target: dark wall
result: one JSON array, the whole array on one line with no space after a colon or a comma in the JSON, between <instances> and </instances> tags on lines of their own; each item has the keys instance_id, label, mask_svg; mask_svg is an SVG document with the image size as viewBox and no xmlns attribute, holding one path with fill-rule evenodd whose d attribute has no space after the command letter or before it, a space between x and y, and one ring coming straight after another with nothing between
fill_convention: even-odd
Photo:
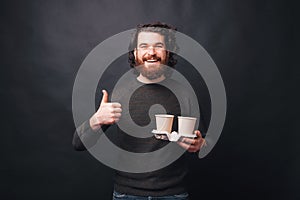
<instances>
[{"instance_id":1,"label":"dark wall","mask_svg":"<svg viewBox=\"0 0 300 200\"><path fill-rule=\"evenodd\" d=\"M297 126L299 121L298 96L299 62L297 49L299 42L296 23L296 5L286 1L198 1L194 0L180 1L107 0L103 1L60 0L55 1L1 1L1 125L1 195L7 199L110 199L112 190L112 177L113 171L96 160L87 152L74 152L71 142L74 129L71 106L72 102L72 89L76 74L83 60L94 47L107 38L122 31L133 28L138 24L156 21L162 21L177 26L180 32L184 33L195 39L208 51L220 70L227 92L228 106L226 122L221 136L213 151L205 159L193 161L189 178L192 199L220 199L299 199L300 175L299 144L299 133Z\"/></svg>"}]
</instances>

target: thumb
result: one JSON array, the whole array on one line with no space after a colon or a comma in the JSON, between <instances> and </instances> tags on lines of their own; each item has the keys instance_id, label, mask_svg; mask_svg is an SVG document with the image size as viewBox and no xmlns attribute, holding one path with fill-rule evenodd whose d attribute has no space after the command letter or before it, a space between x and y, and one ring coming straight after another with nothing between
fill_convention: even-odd
<instances>
[{"instance_id":1,"label":"thumb","mask_svg":"<svg viewBox=\"0 0 300 200\"><path fill-rule=\"evenodd\" d=\"M102 90L103 95L101 103L107 103L108 101L108 94L106 90Z\"/></svg>"},{"instance_id":2,"label":"thumb","mask_svg":"<svg viewBox=\"0 0 300 200\"><path fill-rule=\"evenodd\" d=\"M200 131L198 130L196 130L195 133L197 136L197 137L202 138L202 135Z\"/></svg>"}]
</instances>

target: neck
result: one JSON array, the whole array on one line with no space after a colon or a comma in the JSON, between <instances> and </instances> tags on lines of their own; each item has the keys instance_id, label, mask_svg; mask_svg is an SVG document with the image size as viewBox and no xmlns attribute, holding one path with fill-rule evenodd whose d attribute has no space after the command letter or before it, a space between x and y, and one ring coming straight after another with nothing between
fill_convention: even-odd
<instances>
[{"instance_id":1,"label":"neck","mask_svg":"<svg viewBox=\"0 0 300 200\"><path fill-rule=\"evenodd\" d=\"M165 78L165 76L163 75L155 79L151 80L141 74L137 77L137 79L138 81L145 84L158 83L164 80Z\"/></svg>"}]
</instances>

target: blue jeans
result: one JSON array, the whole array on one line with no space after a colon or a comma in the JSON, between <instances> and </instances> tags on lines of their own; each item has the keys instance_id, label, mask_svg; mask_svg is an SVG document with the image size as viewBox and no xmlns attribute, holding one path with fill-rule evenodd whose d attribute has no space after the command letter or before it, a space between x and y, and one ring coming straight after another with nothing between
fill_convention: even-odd
<instances>
[{"instance_id":1,"label":"blue jeans","mask_svg":"<svg viewBox=\"0 0 300 200\"><path fill-rule=\"evenodd\" d=\"M188 200L188 193L184 193L176 195L171 195L158 197L150 196L139 196L129 195L121 193L114 191L113 194L113 200Z\"/></svg>"}]
</instances>

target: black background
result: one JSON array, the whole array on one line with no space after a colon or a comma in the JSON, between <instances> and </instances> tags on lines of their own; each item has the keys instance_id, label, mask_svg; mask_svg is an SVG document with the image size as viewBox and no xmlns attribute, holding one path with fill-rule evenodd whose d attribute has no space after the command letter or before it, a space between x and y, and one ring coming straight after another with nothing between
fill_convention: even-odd
<instances>
[{"instance_id":1,"label":"black background","mask_svg":"<svg viewBox=\"0 0 300 200\"><path fill-rule=\"evenodd\" d=\"M179 31L188 35L200 43L209 53L217 65L223 78L226 89L228 102L227 118L221 137L212 152L205 158L192 163L189 179L192 199L300 199L299 160L299 133L297 126L299 122L298 93L299 66L296 4L288 1L211 1L173 1L169 0L155 1L132 0L94 1L72 0L40 1L1 1L1 143L1 196L10 199L110 199L112 191L112 177L113 171L96 160L87 152L74 152L71 142L74 129L71 106L72 102L72 89L76 74L83 60L94 47L107 38L122 31L134 28L137 24L161 21L175 25Z\"/></svg>"}]
</instances>

